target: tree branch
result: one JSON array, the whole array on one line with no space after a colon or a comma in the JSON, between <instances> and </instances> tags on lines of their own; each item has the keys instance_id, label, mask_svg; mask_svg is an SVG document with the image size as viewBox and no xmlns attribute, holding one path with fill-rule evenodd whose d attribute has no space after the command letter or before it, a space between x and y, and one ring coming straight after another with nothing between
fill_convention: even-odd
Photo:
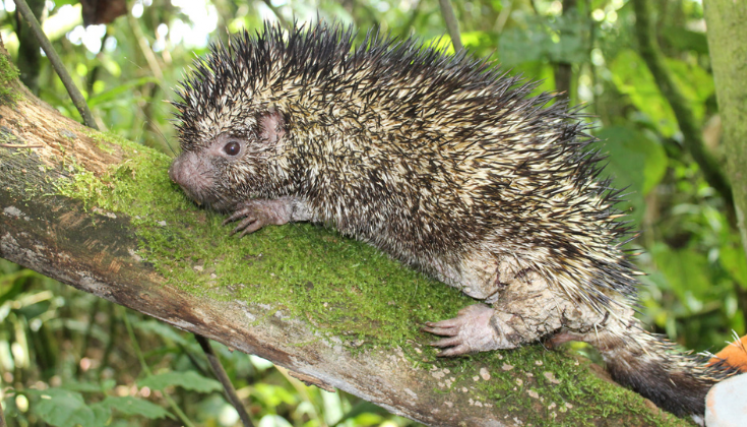
<instances>
[{"instance_id":1,"label":"tree branch","mask_svg":"<svg viewBox=\"0 0 747 427\"><path fill-rule=\"evenodd\" d=\"M39 42L69 94L72 100L82 117L85 124L94 129L98 129L92 114L87 105L87 103L67 72L64 65L41 28L39 23L33 13L24 0L14 0L18 10L21 13Z\"/></svg>"},{"instance_id":2,"label":"tree branch","mask_svg":"<svg viewBox=\"0 0 747 427\"><path fill-rule=\"evenodd\" d=\"M12 107L0 106L0 140L12 148L0 148L0 256L73 286L247 353L256 354L292 371L295 377L327 389L337 387L401 415L432 426L474 425L479 426L570 424L622 424L683 426L689 424L649 406L641 397L605 381L590 372L588 363L536 345L513 351L484 353L467 358L438 359L428 343L432 338L417 329L424 321L453 317L460 308L473 302L456 290L422 277L369 247L316 226L299 224L268 228L239 240L220 227L221 216L195 208L167 178L169 158L148 148L92 131L62 116L25 92Z\"/></svg>"},{"instance_id":3,"label":"tree branch","mask_svg":"<svg viewBox=\"0 0 747 427\"><path fill-rule=\"evenodd\" d=\"M283 16L280 12L279 8L273 5L270 0L263 0L266 6L271 10L278 20L283 28L290 30L292 26Z\"/></svg>"},{"instance_id":4,"label":"tree branch","mask_svg":"<svg viewBox=\"0 0 747 427\"><path fill-rule=\"evenodd\" d=\"M198 334L193 334L205 354L216 377L222 384L227 397L238 413L244 427L255 427L237 394L230 379L227 375L218 357L215 353L208 339Z\"/></svg>"},{"instance_id":5,"label":"tree branch","mask_svg":"<svg viewBox=\"0 0 747 427\"><path fill-rule=\"evenodd\" d=\"M742 244L747 254L747 172L744 167L747 163L747 103L747 70L743 64L747 64L747 54L744 43L747 38L747 27L743 26L747 19L747 3L724 0L709 0L704 3L708 42L715 83L720 115L723 119L724 127L723 143L725 147L728 161L728 170L734 196L737 224L741 237ZM747 283L742 283L737 288L737 293L747 321Z\"/></svg>"},{"instance_id":6,"label":"tree branch","mask_svg":"<svg viewBox=\"0 0 747 427\"><path fill-rule=\"evenodd\" d=\"M734 205L731 186L724 174L720 165L707 149L703 141L701 131L696 124L696 119L686 100L674 82L665 65L656 40L653 34L650 20L651 12L647 0L632 0L636 18L636 35L638 40L640 53L652 74L662 94L669 103L673 111L684 140L684 146L699 166L708 184L716 190L724 200L730 212Z\"/></svg>"},{"instance_id":7,"label":"tree branch","mask_svg":"<svg viewBox=\"0 0 747 427\"><path fill-rule=\"evenodd\" d=\"M567 62L559 62L555 64L554 71L554 76L556 91L558 94L558 99L561 99L570 101L571 95L571 86L573 75L572 64ZM576 8L577 0L562 0L562 13L567 15L572 10Z\"/></svg>"},{"instance_id":8,"label":"tree branch","mask_svg":"<svg viewBox=\"0 0 747 427\"><path fill-rule=\"evenodd\" d=\"M40 73L41 61L40 45L38 40L26 19L20 16L20 10L17 10L17 18L16 33L18 37L19 45L18 50L17 63L20 73L20 79L34 94L38 94L39 88L38 78ZM45 0L29 0L29 7L37 19L42 15L45 5Z\"/></svg>"},{"instance_id":9,"label":"tree branch","mask_svg":"<svg viewBox=\"0 0 747 427\"><path fill-rule=\"evenodd\" d=\"M458 22L455 16L452 5L449 0L439 0L441 11L455 51L457 53L463 50L464 48L462 44Z\"/></svg>"}]
</instances>

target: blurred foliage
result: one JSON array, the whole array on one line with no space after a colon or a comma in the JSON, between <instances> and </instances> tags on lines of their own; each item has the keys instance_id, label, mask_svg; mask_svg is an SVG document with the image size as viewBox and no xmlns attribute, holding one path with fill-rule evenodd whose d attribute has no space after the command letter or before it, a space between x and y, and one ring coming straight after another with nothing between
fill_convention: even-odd
<instances>
[{"instance_id":1,"label":"blurred foliage","mask_svg":"<svg viewBox=\"0 0 747 427\"><path fill-rule=\"evenodd\" d=\"M620 206L641 234L630 244L637 264L649 274L642 279L640 316L649 327L694 350L719 350L734 331L744 335L747 298L747 263L734 223L721 197L705 183L701 173L682 145L682 137L673 112L635 48L633 7L625 0L578 0L575 8L564 11L561 0L484 0L453 2L465 45L474 55L494 59L512 72L540 82L535 92L555 90L554 68L559 62L572 64L570 104L581 105L601 142L597 146L609 155L607 173L618 188L627 187L627 201ZM193 425L240 426L236 411L226 401L194 337L0 259L0 361L3 405L10 426L133 425L174 426L186 424L169 403L170 399ZM178 145L171 125L173 89L195 57L207 53L208 43L226 39L232 33L260 28L263 19L275 20L278 12L286 21L322 19L356 25L361 30L376 28L400 37L411 35L449 47L437 0L296 0L250 1L133 0L128 5L129 13L110 24L83 27L77 0L48 1L42 16L46 30L103 128L172 154ZM300 383L264 360L215 345L221 361L258 426L409 425L413 424L345 393L329 393ZM670 72L689 103L710 151L721 158L720 129L700 0L656 0L652 19ZM62 85L43 56L37 94L64 115L80 120ZM9 51L17 58L20 47L15 31L18 24L12 1L4 0L0 12L0 32Z\"/></svg>"}]
</instances>

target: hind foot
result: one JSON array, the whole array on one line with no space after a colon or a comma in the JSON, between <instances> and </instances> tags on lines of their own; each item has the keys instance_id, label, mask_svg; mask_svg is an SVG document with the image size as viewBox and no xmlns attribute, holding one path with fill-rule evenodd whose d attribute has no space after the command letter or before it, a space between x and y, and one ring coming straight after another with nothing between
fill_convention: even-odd
<instances>
[{"instance_id":1,"label":"hind foot","mask_svg":"<svg viewBox=\"0 0 747 427\"><path fill-rule=\"evenodd\" d=\"M444 337L430 345L444 349L437 355L441 357L462 355L484 351L515 347L506 340L499 332L499 327L491 321L495 312L493 308L484 304L476 304L461 309L456 318L435 322L427 322L421 330Z\"/></svg>"}]
</instances>

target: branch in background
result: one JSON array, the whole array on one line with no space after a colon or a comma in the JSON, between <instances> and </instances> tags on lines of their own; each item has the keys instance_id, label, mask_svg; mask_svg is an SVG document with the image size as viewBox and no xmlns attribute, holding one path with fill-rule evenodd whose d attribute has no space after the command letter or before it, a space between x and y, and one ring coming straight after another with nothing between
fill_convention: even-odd
<instances>
[{"instance_id":1,"label":"branch in background","mask_svg":"<svg viewBox=\"0 0 747 427\"><path fill-rule=\"evenodd\" d=\"M101 300L97 299L91 307L89 311L88 322L81 347L81 353L76 366L75 375L79 380L84 371L82 364L80 362L85 358L89 344L93 334L93 329L96 322L96 314L98 313Z\"/></svg>"},{"instance_id":2,"label":"branch in background","mask_svg":"<svg viewBox=\"0 0 747 427\"><path fill-rule=\"evenodd\" d=\"M101 40L101 47L99 51L96 55L96 63L87 77L86 82L86 89L88 93L89 99L93 96L94 90L94 86L99 77L100 71L102 68L101 62L104 52L106 43L109 37L110 26L107 26L106 31L104 35Z\"/></svg>"},{"instance_id":3,"label":"branch in background","mask_svg":"<svg viewBox=\"0 0 747 427\"><path fill-rule=\"evenodd\" d=\"M140 363L142 371L148 376L152 375L150 368L145 360L145 357L141 350L135 333L128 316L127 313L123 313L122 317L130 339L130 343ZM164 399L180 420L185 427L196 427L166 391L163 391L162 395Z\"/></svg>"},{"instance_id":4,"label":"branch in background","mask_svg":"<svg viewBox=\"0 0 747 427\"><path fill-rule=\"evenodd\" d=\"M747 28L744 24L747 20L747 2L727 0L710 0L704 3L705 18L707 23L707 35L718 103L719 113L723 120L724 132L722 140L727 157L728 166L727 170L733 186L734 200L734 208L736 212L737 227L741 235L742 244L747 254L747 173L745 169L747 162L747 106L747 96L747 67L747 52L743 46L747 37ZM736 289L745 320L747 324L747 283L742 283Z\"/></svg>"},{"instance_id":5,"label":"branch in background","mask_svg":"<svg viewBox=\"0 0 747 427\"><path fill-rule=\"evenodd\" d=\"M439 0L441 11L454 47L455 52L459 52L463 50L458 23L451 4L449 0Z\"/></svg>"},{"instance_id":6,"label":"branch in background","mask_svg":"<svg viewBox=\"0 0 747 427\"><path fill-rule=\"evenodd\" d=\"M686 100L674 82L665 65L649 21L651 14L647 0L632 0L636 18L635 30L639 45L639 51L652 74L661 93L671 106L683 137L685 149L689 152L701 169L708 184L715 189L724 200L729 211L733 213L734 201L730 184L723 172L721 166L706 148L702 138L701 129L697 126L695 117Z\"/></svg>"},{"instance_id":7,"label":"branch in background","mask_svg":"<svg viewBox=\"0 0 747 427\"><path fill-rule=\"evenodd\" d=\"M272 4L270 0L262 0L265 4L273 13L275 15L282 26L287 29L291 29L292 27L288 22L282 15L277 7Z\"/></svg>"},{"instance_id":8,"label":"branch in background","mask_svg":"<svg viewBox=\"0 0 747 427\"><path fill-rule=\"evenodd\" d=\"M507 1L502 1L502 9L497 19L494 27L494 31L499 34L501 33L510 15L512 8L512 2L509 0L505 0Z\"/></svg>"},{"instance_id":9,"label":"branch in background","mask_svg":"<svg viewBox=\"0 0 747 427\"><path fill-rule=\"evenodd\" d=\"M0 405L0 427L5 427L7 426L4 415L2 407L2 405Z\"/></svg>"},{"instance_id":10,"label":"branch in background","mask_svg":"<svg viewBox=\"0 0 747 427\"><path fill-rule=\"evenodd\" d=\"M144 123L147 129L153 136L161 133L153 119L154 110L154 104L153 99L160 90L160 85L163 81L163 73L156 55L147 40L138 21L131 13L132 8L128 6L127 13L127 17L128 23L133 35L137 41L138 49L147 63L152 75L159 83L150 82L142 90L148 93L146 105L141 109L144 116ZM167 152L171 148L166 140L158 140L164 150L161 151ZM147 138L143 139L146 143L150 140ZM152 146L156 145L150 141Z\"/></svg>"},{"instance_id":11,"label":"branch in background","mask_svg":"<svg viewBox=\"0 0 747 427\"><path fill-rule=\"evenodd\" d=\"M567 62L559 62L555 64L554 71L554 78L558 100L570 100L571 86L572 79L573 77L572 64ZM576 8L577 0L562 0L562 13L567 14ZM564 36L561 33L561 38Z\"/></svg>"},{"instance_id":12,"label":"branch in background","mask_svg":"<svg viewBox=\"0 0 747 427\"><path fill-rule=\"evenodd\" d=\"M151 49L139 24L132 14L131 12L132 8L128 6L127 13L126 14L129 26L137 42L139 50L145 59L151 73L159 82L163 82L163 73L154 52Z\"/></svg>"},{"instance_id":13,"label":"branch in background","mask_svg":"<svg viewBox=\"0 0 747 427\"><path fill-rule=\"evenodd\" d=\"M214 351L208 339L198 334L194 334L195 338L202 348L216 377L222 384L229 400L237 411L244 426L245 427L254 427L252 422L241 401L237 395L235 390L220 361Z\"/></svg>"},{"instance_id":14,"label":"branch in background","mask_svg":"<svg viewBox=\"0 0 747 427\"><path fill-rule=\"evenodd\" d=\"M403 27L400 33L400 38L407 38L410 34L410 29L414 24L418 17L420 12L419 9L422 3L420 0L416 0L416 2L412 9L412 11L408 20Z\"/></svg>"},{"instance_id":15,"label":"branch in background","mask_svg":"<svg viewBox=\"0 0 747 427\"><path fill-rule=\"evenodd\" d=\"M109 366L109 359L113 351L118 338L117 317L116 319L117 314L115 309L115 305L108 301L106 301L108 308L107 316L109 320L109 327L107 335L108 340L102 356L101 357L101 361L96 374L97 377L101 377L102 373L106 366Z\"/></svg>"},{"instance_id":16,"label":"branch in background","mask_svg":"<svg viewBox=\"0 0 747 427\"><path fill-rule=\"evenodd\" d=\"M30 27L30 25L26 19L21 19L19 12L17 10L17 21L16 32L19 42L17 61L21 81L27 86L32 93L38 96L39 86L38 79L41 67L40 43ZM41 16L44 10L45 0L29 0L29 7L37 19Z\"/></svg>"},{"instance_id":17,"label":"branch in background","mask_svg":"<svg viewBox=\"0 0 747 427\"><path fill-rule=\"evenodd\" d=\"M62 81L75 106L81 115L85 125L94 129L98 130L98 128L92 114L84 98L72 80L59 57L41 28L39 23L31 10L24 0L14 0L17 8L29 25L30 28L38 40L56 72Z\"/></svg>"}]
</instances>

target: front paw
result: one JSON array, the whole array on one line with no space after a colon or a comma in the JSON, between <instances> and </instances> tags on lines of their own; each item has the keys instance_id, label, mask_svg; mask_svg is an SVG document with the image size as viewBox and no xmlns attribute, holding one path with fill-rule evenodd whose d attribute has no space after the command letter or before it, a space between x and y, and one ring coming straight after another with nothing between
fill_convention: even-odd
<instances>
[{"instance_id":1,"label":"front paw","mask_svg":"<svg viewBox=\"0 0 747 427\"><path fill-rule=\"evenodd\" d=\"M495 310L486 304L475 304L461 309L456 318L435 322L427 322L422 329L427 332L444 337L430 345L441 348L447 348L438 353L439 357L456 356L485 351L506 348L495 327L490 323Z\"/></svg>"},{"instance_id":2,"label":"front paw","mask_svg":"<svg viewBox=\"0 0 747 427\"><path fill-rule=\"evenodd\" d=\"M240 232L240 237L258 230L267 225L281 225L289 222L289 216L287 204L284 200L250 200L239 205L232 215L227 218L222 224L225 225L240 220L238 224L233 230L233 234Z\"/></svg>"}]
</instances>

